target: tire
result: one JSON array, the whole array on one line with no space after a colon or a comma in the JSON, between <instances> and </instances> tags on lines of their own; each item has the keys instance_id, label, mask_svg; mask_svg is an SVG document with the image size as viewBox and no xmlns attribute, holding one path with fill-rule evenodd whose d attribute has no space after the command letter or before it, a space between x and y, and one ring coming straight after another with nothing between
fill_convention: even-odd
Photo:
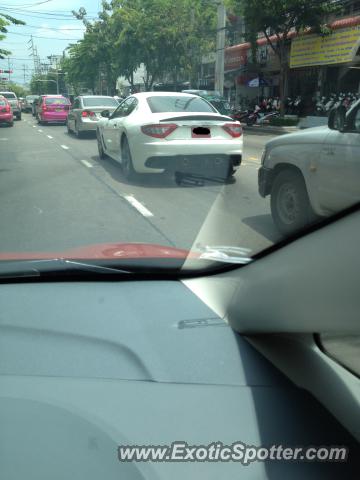
<instances>
[{"instance_id":1,"label":"tire","mask_svg":"<svg viewBox=\"0 0 360 480\"><path fill-rule=\"evenodd\" d=\"M14 121L10 122L9 122L8 126L11 127L15 126L14 125Z\"/></svg>"},{"instance_id":2,"label":"tire","mask_svg":"<svg viewBox=\"0 0 360 480\"><path fill-rule=\"evenodd\" d=\"M102 141L99 130L97 129L96 133L98 149L99 158L102 160L106 158L106 154L104 150Z\"/></svg>"},{"instance_id":3,"label":"tire","mask_svg":"<svg viewBox=\"0 0 360 480\"><path fill-rule=\"evenodd\" d=\"M66 122L67 132L70 136L72 134L72 130L71 130L69 125L68 122Z\"/></svg>"},{"instance_id":4,"label":"tire","mask_svg":"<svg viewBox=\"0 0 360 480\"><path fill-rule=\"evenodd\" d=\"M305 183L301 174L291 170L283 170L275 177L272 188L270 201L272 217L277 228L282 234L286 236L296 232L311 224L316 220L316 216L311 207Z\"/></svg>"},{"instance_id":5,"label":"tire","mask_svg":"<svg viewBox=\"0 0 360 480\"><path fill-rule=\"evenodd\" d=\"M21 114L17 114L19 115L16 115L16 119L19 121L20 121L22 117L21 118Z\"/></svg>"},{"instance_id":6,"label":"tire","mask_svg":"<svg viewBox=\"0 0 360 480\"><path fill-rule=\"evenodd\" d=\"M123 137L121 144L121 160L122 170L124 175L127 180L133 180L135 177L135 170L134 170L132 158L128 141L126 137Z\"/></svg>"}]
</instances>

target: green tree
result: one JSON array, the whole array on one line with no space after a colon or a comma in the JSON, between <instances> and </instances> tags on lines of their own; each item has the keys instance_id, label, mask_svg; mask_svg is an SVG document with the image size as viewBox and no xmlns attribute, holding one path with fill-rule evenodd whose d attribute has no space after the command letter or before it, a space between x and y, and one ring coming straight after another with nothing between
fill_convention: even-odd
<instances>
[{"instance_id":1,"label":"green tree","mask_svg":"<svg viewBox=\"0 0 360 480\"><path fill-rule=\"evenodd\" d=\"M25 22L24 22L4 13L0 13L0 41L5 39L7 35L5 35L8 31L6 27L12 24L17 25L25 25ZM0 49L0 58L2 59L11 54L11 51L9 51L4 49Z\"/></svg>"},{"instance_id":2,"label":"green tree","mask_svg":"<svg viewBox=\"0 0 360 480\"><path fill-rule=\"evenodd\" d=\"M24 97L29 94L29 91L23 87L13 82L9 82L7 85L6 89L13 92L17 95L18 99L20 97Z\"/></svg>"},{"instance_id":3,"label":"green tree","mask_svg":"<svg viewBox=\"0 0 360 480\"><path fill-rule=\"evenodd\" d=\"M85 24L86 30L83 40L69 48L69 60L65 66L73 83L78 82L92 82L95 86L100 72L105 76L109 88L112 93L118 76L124 76L133 86L133 74L142 63L145 67L145 76L143 80L147 90L151 89L155 81L171 77L176 85L178 78L190 78L193 83L197 81L202 55L211 51L214 47L216 32L216 5L206 0L179 0L175 2L168 0L113 0L109 2L103 1L99 19L94 22L88 22L85 8L72 13Z\"/></svg>"},{"instance_id":4,"label":"green tree","mask_svg":"<svg viewBox=\"0 0 360 480\"><path fill-rule=\"evenodd\" d=\"M246 38L251 42L254 49L256 48L256 40L259 33L263 34L266 38L268 44L278 58L280 66L280 95L282 110L284 114L284 100L287 94L289 62L288 53L289 33L294 31L299 32L309 29L319 32L328 33L325 23L326 17L330 12L335 12L340 8L337 2L331 2L324 0L229 0L228 4L233 8L235 12L243 15L246 27Z\"/></svg>"}]
</instances>

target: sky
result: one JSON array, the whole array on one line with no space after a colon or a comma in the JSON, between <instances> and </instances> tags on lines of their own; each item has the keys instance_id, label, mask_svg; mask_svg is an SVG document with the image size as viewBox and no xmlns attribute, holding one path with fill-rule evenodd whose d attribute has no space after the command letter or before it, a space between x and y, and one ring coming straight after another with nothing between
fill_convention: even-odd
<instances>
[{"instance_id":1,"label":"sky","mask_svg":"<svg viewBox=\"0 0 360 480\"><path fill-rule=\"evenodd\" d=\"M78 20L71 14L71 10L78 10L81 6L86 9L89 19L94 19L101 8L101 0L4 0L0 5L0 13L6 13L27 23L23 26L9 25L7 37L0 42L0 48L12 51L8 59L0 59L0 69L8 69L9 61L12 71L11 80L22 85L29 82L34 68L34 63L29 51L31 34L42 63L49 63L47 57L51 55L61 55L68 45L82 38L84 29L82 22Z\"/></svg>"}]
</instances>

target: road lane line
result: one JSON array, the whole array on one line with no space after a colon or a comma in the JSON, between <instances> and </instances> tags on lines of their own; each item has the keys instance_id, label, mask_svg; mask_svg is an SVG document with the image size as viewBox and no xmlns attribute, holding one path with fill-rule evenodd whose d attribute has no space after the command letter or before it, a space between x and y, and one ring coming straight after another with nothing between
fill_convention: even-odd
<instances>
[{"instance_id":1,"label":"road lane line","mask_svg":"<svg viewBox=\"0 0 360 480\"><path fill-rule=\"evenodd\" d=\"M89 162L86 160L81 160L81 163L87 167L88 168L93 168L93 165Z\"/></svg>"},{"instance_id":2,"label":"road lane line","mask_svg":"<svg viewBox=\"0 0 360 480\"><path fill-rule=\"evenodd\" d=\"M46 136L50 139L52 139L54 138L50 135L48 135Z\"/></svg>"},{"instance_id":3,"label":"road lane line","mask_svg":"<svg viewBox=\"0 0 360 480\"><path fill-rule=\"evenodd\" d=\"M40 129L39 128L38 132L41 133L44 131Z\"/></svg>"},{"instance_id":4,"label":"road lane line","mask_svg":"<svg viewBox=\"0 0 360 480\"><path fill-rule=\"evenodd\" d=\"M36 125L32 125L34 129L35 127L36 129Z\"/></svg>"},{"instance_id":5,"label":"road lane line","mask_svg":"<svg viewBox=\"0 0 360 480\"><path fill-rule=\"evenodd\" d=\"M133 196L131 195L124 196L124 198L140 213L144 216L147 217L151 217L153 216L152 212L151 212Z\"/></svg>"},{"instance_id":6,"label":"road lane line","mask_svg":"<svg viewBox=\"0 0 360 480\"><path fill-rule=\"evenodd\" d=\"M70 149L69 148L69 147L65 145L61 145L62 148L66 150Z\"/></svg>"}]
</instances>

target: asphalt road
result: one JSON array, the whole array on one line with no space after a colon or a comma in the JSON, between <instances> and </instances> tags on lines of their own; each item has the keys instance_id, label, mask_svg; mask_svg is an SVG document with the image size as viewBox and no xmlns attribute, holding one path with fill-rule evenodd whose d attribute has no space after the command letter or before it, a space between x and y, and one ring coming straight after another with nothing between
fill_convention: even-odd
<instances>
[{"instance_id":1,"label":"asphalt road","mask_svg":"<svg viewBox=\"0 0 360 480\"><path fill-rule=\"evenodd\" d=\"M14 128L0 127L0 252L33 251L62 251L69 248L98 243L145 242L187 248L198 242L211 245L234 245L248 248L254 253L267 247L280 238L272 222L268 199L264 200L257 193L257 175L263 146L273 135L244 132L244 159L232 183L205 182L202 186L186 185L178 186L170 176L143 176L133 183L128 183L123 177L120 166L110 159L99 160L95 136L91 135L80 140L69 134L63 125L39 126L31 114L23 114L23 120L15 122Z\"/></svg>"}]
</instances>

